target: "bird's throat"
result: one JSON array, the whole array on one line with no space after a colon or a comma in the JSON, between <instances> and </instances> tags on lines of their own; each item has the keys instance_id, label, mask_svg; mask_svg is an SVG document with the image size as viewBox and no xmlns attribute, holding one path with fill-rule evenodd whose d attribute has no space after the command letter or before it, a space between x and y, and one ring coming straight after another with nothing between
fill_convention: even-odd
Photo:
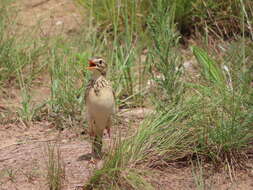
<instances>
[{"instance_id":1,"label":"bird's throat","mask_svg":"<svg viewBox=\"0 0 253 190\"><path fill-rule=\"evenodd\" d=\"M98 78L102 76L100 71L96 70L94 70L92 76L92 80L96 81Z\"/></svg>"},{"instance_id":2,"label":"bird's throat","mask_svg":"<svg viewBox=\"0 0 253 190\"><path fill-rule=\"evenodd\" d=\"M102 72L98 70L94 70L92 76L92 80L96 80L95 81L99 78L101 77L105 77L106 75L106 73L102 73Z\"/></svg>"}]
</instances>

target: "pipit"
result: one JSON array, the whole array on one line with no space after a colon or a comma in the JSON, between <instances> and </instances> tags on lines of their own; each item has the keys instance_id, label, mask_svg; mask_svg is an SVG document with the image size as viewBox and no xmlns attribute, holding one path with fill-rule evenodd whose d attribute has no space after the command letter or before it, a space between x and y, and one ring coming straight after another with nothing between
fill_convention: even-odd
<instances>
[{"instance_id":1,"label":"pipit","mask_svg":"<svg viewBox=\"0 0 253 190\"><path fill-rule=\"evenodd\" d=\"M85 99L87 111L87 118L91 137L92 141L92 154L96 157L101 158L102 148L102 139L105 128L110 138L111 118L114 112L115 108L115 101L114 94L112 88L110 84L106 79L107 63L100 57L94 57L89 60L87 69L92 71L92 77L87 86L85 94Z\"/></svg>"}]
</instances>

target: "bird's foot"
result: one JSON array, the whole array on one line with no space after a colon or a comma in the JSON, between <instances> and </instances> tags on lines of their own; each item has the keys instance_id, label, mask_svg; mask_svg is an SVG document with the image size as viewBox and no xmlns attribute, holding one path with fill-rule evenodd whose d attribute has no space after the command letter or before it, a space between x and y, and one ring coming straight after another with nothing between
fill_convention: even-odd
<instances>
[{"instance_id":1,"label":"bird's foot","mask_svg":"<svg viewBox=\"0 0 253 190\"><path fill-rule=\"evenodd\" d=\"M108 128L106 128L107 133L109 138L111 138L110 130L109 126Z\"/></svg>"},{"instance_id":2,"label":"bird's foot","mask_svg":"<svg viewBox=\"0 0 253 190\"><path fill-rule=\"evenodd\" d=\"M90 131L89 134L91 137L95 137L95 133L92 131Z\"/></svg>"},{"instance_id":3,"label":"bird's foot","mask_svg":"<svg viewBox=\"0 0 253 190\"><path fill-rule=\"evenodd\" d=\"M97 162L97 160L93 157L91 157L90 161L89 159L89 164L95 165Z\"/></svg>"}]
</instances>

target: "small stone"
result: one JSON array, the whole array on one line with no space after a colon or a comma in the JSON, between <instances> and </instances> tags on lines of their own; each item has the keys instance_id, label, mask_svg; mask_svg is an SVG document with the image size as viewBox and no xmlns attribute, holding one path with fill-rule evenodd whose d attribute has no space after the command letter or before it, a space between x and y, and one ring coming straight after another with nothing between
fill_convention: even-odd
<instances>
[{"instance_id":1,"label":"small stone","mask_svg":"<svg viewBox=\"0 0 253 190\"><path fill-rule=\"evenodd\" d=\"M62 25L63 23L63 21L58 21L57 20L56 25Z\"/></svg>"}]
</instances>

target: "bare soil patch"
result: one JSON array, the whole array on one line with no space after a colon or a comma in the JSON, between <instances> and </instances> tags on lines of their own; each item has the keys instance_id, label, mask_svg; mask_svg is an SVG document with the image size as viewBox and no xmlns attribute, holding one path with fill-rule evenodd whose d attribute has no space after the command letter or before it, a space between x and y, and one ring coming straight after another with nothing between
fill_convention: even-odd
<instances>
[{"instance_id":1,"label":"bare soil patch","mask_svg":"<svg viewBox=\"0 0 253 190\"><path fill-rule=\"evenodd\" d=\"M83 24L83 17L80 11L76 5L74 1L64 0L20 0L15 2L14 6L17 10L17 16L18 20L19 28L20 29L34 28L35 26L39 26L38 34L46 36L56 35L60 33L69 34L78 31L80 27L81 21Z\"/></svg>"},{"instance_id":2,"label":"bare soil patch","mask_svg":"<svg viewBox=\"0 0 253 190\"><path fill-rule=\"evenodd\" d=\"M155 185L156 189L163 190L189 190L189 189L193 190L197 189L220 190L249 190L253 189L253 169L243 170L236 170L233 176L230 176L228 171L216 171L207 166L206 169L204 165L203 170L201 174L200 170L197 170L190 166L181 166L179 167L175 165L171 165L161 171L156 169L153 173L155 173L149 181ZM248 165L253 166L253 159L248 160Z\"/></svg>"},{"instance_id":3,"label":"bare soil patch","mask_svg":"<svg viewBox=\"0 0 253 190\"><path fill-rule=\"evenodd\" d=\"M80 136L73 130L68 130L61 132L55 130L49 123L43 122L45 123L38 123L28 129L23 127L22 125L12 125L0 131L1 140L0 143L1 147L0 148L0 189L19 189L23 190L28 189L48 189L47 185L46 176L47 172L46 165L48 157L47 151L47 143L50 142L54 144L58 144L62 156L62 160L65 166L65 170L66 174L65 178L64 189L73 189L87 180L93 168L88 161L78 161L78 157L84 154L88 154L90 150L90 146L89 142L82 140Z\"/></svg>"}]
</instances>

